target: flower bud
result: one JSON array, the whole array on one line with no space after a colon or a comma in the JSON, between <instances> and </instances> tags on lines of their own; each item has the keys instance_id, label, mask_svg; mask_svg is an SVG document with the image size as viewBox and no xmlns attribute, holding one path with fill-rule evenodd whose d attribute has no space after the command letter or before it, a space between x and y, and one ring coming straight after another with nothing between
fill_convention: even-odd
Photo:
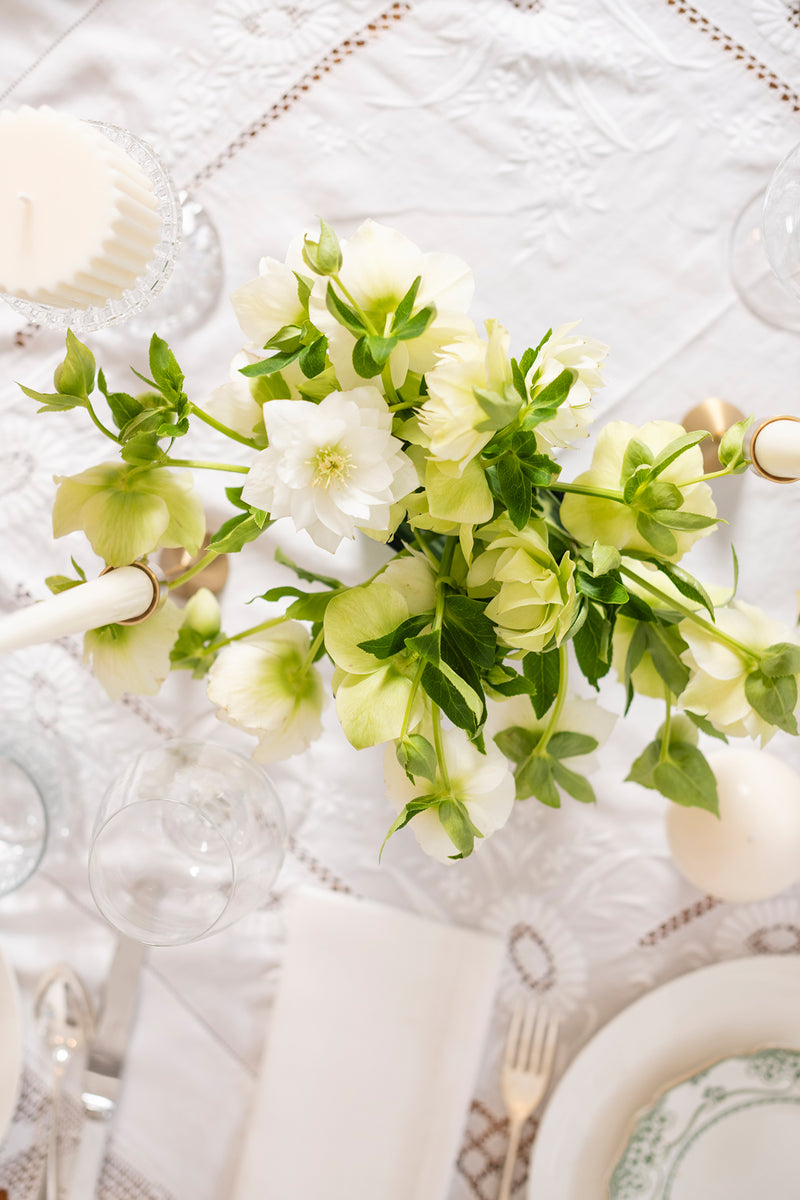
<instances>
[{"instance_id":1,"label":"flower bud","mask_svg":"<svg viewBox=\"0 0 800 1200\"><path fill-rule=\"evenodd\" d=\"M221 615L219 603L214 595L208 588L202 587L187 601L184 610L184 627L188 627L198 633L205 639L213 638L219 633L221 626Z\"/></svg>"}]
</instances>

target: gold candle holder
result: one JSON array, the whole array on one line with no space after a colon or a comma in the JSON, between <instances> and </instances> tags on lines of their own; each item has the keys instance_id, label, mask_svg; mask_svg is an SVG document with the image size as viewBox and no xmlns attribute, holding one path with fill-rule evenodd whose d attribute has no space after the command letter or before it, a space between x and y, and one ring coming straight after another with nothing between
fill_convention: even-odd
<instances>
[{"instance_id":1,"label":"gold candle holder","mask_svg":"<svg viewBox=\"0 0 800 1200\"><path fill-rule=\"evenodd\" d=\"M718 453L719 444L724 434L730 426L744 419L744 414L736 407L718 397L710 397L689 411L681 422L687 433L706 429L712 436L700 444L705 472L712 473L721 469Z\"/></svg>"}]
</instances>

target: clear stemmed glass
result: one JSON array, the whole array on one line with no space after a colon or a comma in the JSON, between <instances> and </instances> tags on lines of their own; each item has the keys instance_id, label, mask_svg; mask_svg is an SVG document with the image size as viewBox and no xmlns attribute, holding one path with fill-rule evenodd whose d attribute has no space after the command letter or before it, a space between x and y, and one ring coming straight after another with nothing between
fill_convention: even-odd
<instances>
[{"instance_id":1,"label":"clear stemmed glass","mask_svg":"<svg viewBox=\"0 0 800 1200\"><path fill-rule=\"evenodd\" d=\"M282 804L260 766L223 746L177 739L141 753L111 785L97 814L89 858L89 883L99 911L122 933L150 945L173 946L195 941L224 928L267 901L283 860L287 836Z\"/></svg>"},{"instance_id":2,"label":"clear stemmed glass","mask_svg":"<svg viewBox=\"0 0 800 1200\"><path fill-rule=\"evenodd\" d=\"M732 281L745 305L765 322L778 328L800 333L800 143L776 167L766 190L753 198L740 215L732 231L730 261Z\"/></svg>"}]
</instances>

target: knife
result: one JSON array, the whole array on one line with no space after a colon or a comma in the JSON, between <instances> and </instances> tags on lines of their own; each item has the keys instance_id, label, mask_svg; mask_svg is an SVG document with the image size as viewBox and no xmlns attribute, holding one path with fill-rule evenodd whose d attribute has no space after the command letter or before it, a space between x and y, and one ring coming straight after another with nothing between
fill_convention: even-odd
<instances>
[{"instance_id":1,"label":"knife","mask_svg":"<svg viewBox=\"0 0 800 1200\"><path fill-rule=\"evenodd\" d=\"M97 1027L88 1044L81 1095L84 1117L70 1189L70 1200L90 1200L94 1197L104 1158L111 1120L115 1111L128 1041L135 1011L140 971L147 949L141 942L123 937L119 940L108 976L104 1006Z\"/></svg>"}]
</instances>

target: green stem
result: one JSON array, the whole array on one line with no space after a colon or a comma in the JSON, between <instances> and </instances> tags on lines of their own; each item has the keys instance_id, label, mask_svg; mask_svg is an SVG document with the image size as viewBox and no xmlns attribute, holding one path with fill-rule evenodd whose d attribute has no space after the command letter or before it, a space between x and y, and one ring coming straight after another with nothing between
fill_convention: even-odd
<instances>
[{"instance_id":1,"label":"green stem","mask_svg":"<svg viewBox=\"0 0 800 1200\"><path fill-rule=\"evenodd\" d=\"M169 590L174 590L190 580L213 561L218 556L216 551L212 550L208 550L199 560L180 575L173 579L168 581L168 586Z\"/></svg>"},{"instance_id":2,"label":"green stem","mask_svg":"<svg viewBox=\"0 0 800 1200\"><path fill-rule=\"evenodd\" d=\"M234 464L224 463L219 463L196 460L167 458L164 465L197 469L215 470L248 474L250 469L249 467Z\"/></svg>"},{"instance_id":3,"label":"green stem","mask_svg":"<svg viewBox=\"0 0 800 1200\"><path fill-rule=\"evenodd\" d=\"M105 436L114 441L119 445L120 443L120 437L111 431L100 421L95 412L90 400L86 396L86 404L87 410L92 420L96 426Z\"/></svg>"},{"instance_id":4,"label":"green stem","mask_svg":"<svg viewBox=\"0 0 800 1200\"><path fill-rule=\"evenodd\" d=\"M441 784L446 794L452 796L452 785L450 780L445 757L441 729L440 710L438 705L432 704L432 718L434 745L438 766L438 772Z\"/></svg>"},{"instance_id":5,"label":"green stem","mask_svg":"<svg viewBox=\"0 0 800 1200\"><path fill-rule=\"evenodd\" d=\"M368 332L374 336L378 336L378 331L368 316L363 310L347 288L341 280L338 274L332 276L333 280L337 285L350 305L356 313L362 320Z\"/></svg>"},{"instance_id":6,"label":"green stem","mask_svg":"<svg viewBox=\"0 0 800 1200\"><path fill-rule=\"evenodd\" d=\"M672 596L668 595L655 585L642 578L623 563L620 568L621 573L625 575L644 589L662 601L670 609L679 611L717 640L726 644L740 656L756 663L760 661L759 653L726 633L683 603Z\"/></svg>"},{"instance_id":7,"label":"green stem","mask_svg":"<svg viewBox=\"0 0 800 1200\"><path fill-rule=\"evenodd\" d=\"M568 662L566 645L559 646L559 686L557 696L548 721L541 738L534 752L536 756L543 755L552 736L556 731L556 727L562 713L567 694L568 672Z\"/></svg>"},{"instance_id":8,"label":"green stem","mask_svg":"<svg viewBox=\"0 0 800 1200\"><path fill-rule=\"evenodd\" d=\"M310 646L309 651L304 660L302 666L302 670L304 674L306 673L313 663L319 648L322 643L324 636L324 628L321 627Z\"/></svg>"},{"instance_id":9,"label":"green stem","mask_svg":"<svg viewBox=\"0 0 800 1200\"><path fill-rule=\"evenodd\" d=\"M414 408L419 404L419 400L407 401L398 401L395 403L387 405L392 413L399 412L406 409Z\"/></svg>"},{"instance_id":10,"label":"green stem","mask_svg":"<svg viewBox=\"0 0 800 1200\"><path fill-rule=\"evenodd\" d=\"M626 504L621 492L615 492L603 489L594 488L587 485L573 484L563 484L556 481L545 484L533 484L534 487L557 492L570 493L590 496L603 499L622 504Z\"/></svg>"},{"instance_id":11,"label":"green stem","mask_svg":"<svg viewBox=\"0 0 800 1200\"><path fill-rule=\"evenodd\" d=\"M247 446L252 449L258 449L260 448L254 440L240 434L216 419L193 403L190 403L189 408L190 412L208 425L229 438Z\"/></svg>"},{"instance_id":12,"label":"green stem","mask_svg":"<svg viewBox=\"0 0 800 1200\"><path fill-rule=\"evenodd\" d=\"M225 645L248 638L258 633L281 624L289 619L285 614L268 620L232 636L228 637L217 643L214 649L215 651Z\"/></svg>"},{"instance_id":13,"label":"green stem","mask_svg":"<svg viewBox=\"0 0 800 1200\"><path fill-rule=\"evenodd\" d=\"M669 757L670 734L672 719L672 694L668 687L665 686L666 716L663 728L661 746L659 758L659 762L666 762Z\"/></svg>"}]
</instances>

